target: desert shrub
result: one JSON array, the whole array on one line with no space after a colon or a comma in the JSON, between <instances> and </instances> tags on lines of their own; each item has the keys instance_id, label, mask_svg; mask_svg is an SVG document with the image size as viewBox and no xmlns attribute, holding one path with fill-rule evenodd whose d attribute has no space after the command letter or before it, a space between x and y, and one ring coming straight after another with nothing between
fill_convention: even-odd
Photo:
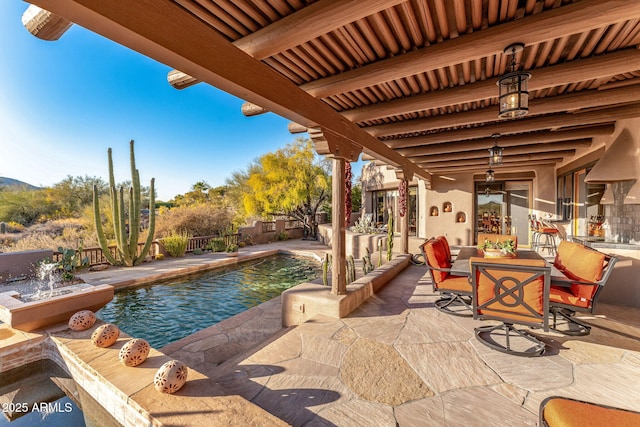
<instances>
[{"instance_id":1,"label":"desert shrub","mask_svg":"<svg viewBox=\"0 0 640 427\"><path fill-rule=\"evenodd\" d=\"M275 239L278 241L284 241L288 239L288 235L285 231L281 231L277 233L276 232Z\"/></svg>"},{"instance_id":2,"label":"desert shrub","mask_svg":"<svg viewBox=\"0 0 640 427\"><path fill-rule=\"evenodd\" d=\"M156 236L160 238L171 235L173 233L184 233L194 236L206 236L215 235L227 225L231 221L231 216L226 209L221 208L211 204L198 204L196 205L184 206L173 208L162 214L156 217Z\"/></svg>"},{"instance_id":3,"label":"desert shrub","mask_svg":"<svg viewBox=\"0 0 640 427\"><path fill-rule=\"evenodd\" d=\"M12 233L16 233L24 231L25 227L25 226L19 223L12 221L6 223L7 231L8 232Z\"/></svg>"},{"instance_id":4,"label":"desert shrub","mask_svg":"<svg viewBox=\"0 0 640 427\"><path fill-rule=\"evenodd\" d=\"M20 233L5 234L0 237L0 251L5 252L12 252L39 249L50 249L56 251L60 247L71 248L84 247L93 247L97 246L97 239L92 227L87 224L83 220L74 218L49 221L42 223L36 224L26 228Z\"/></svg>"},{"instance_id":5,"label":"desert shrub","mask_svg":"<svg viewBox=\"0 0 640 427\"><path fill-rule=\"evenodd\" d=\"M165 258L163 254L156 254L155 257L156 260L164 260L164 258Z\"/></svg>"},{"instance_id":6,"label":"desert shrub","mask_svg":"<svg viewBox=\"0 0 640 427\"><path fill-rule=\"evenodd\" d=\"M190 236L185 233L175 233L175 232L170 235L159 240L166 251L173 257L184 257L188 243Z\"/></svg>"},{"instance_id":7,"label":"desert shrub","mask_svg":"<svg viewBox=\"0 0 640 427\"><path fill-rule=\"evenodd\" d=\"M221 238L212 238L209 242L207 246L207 250L209 250L213 252L220 252L224 251L226 247L225 243L224 238L220 237Z\"/></svg>"}]
</instances>

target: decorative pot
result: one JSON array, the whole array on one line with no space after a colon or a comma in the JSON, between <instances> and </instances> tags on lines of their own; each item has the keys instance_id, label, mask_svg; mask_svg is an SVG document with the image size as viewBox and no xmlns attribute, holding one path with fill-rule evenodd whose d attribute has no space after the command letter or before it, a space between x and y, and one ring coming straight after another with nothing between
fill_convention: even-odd
<instances>
[{"instance_id":1,"label":"decorative pot","mask_svg":"<svg viewBox=\"0 0 640 427\"><path fill-rule=\"evenodd\" d=\"M512 258L516 256L516 254L512 252L509 252L503 249L497 249L489 248L483 250L484 256L486 258Z\"/></svg>"},{"instance_id":2,"label":"decorative pot","mask_svg":"<svg viewBox=\"0 0 640 427\"><path fill-rule=\"evenodd\" d=\"M134 367L144 362L147 358L150 351L150 345L145 339L132 339L125 344L121 349L119 353L119 360L126 366Z\"/></svg>"},{"instance_id":3,"label":"decorative pot","mask_svg":"<svg viewBox=\"0 0 640 427\"><path fill-rule=\"evenodd\" d=\"M96 320L96 314L90 310L81 310L72 315L68 323L71 330L78 331L82 331L88 329L95 324Z\"/></svg>"},{"instance_id":4,"label":"decorative pot","mask_svg":"<svg viewBox=\"0 0 640 427\"><path fill-rule=\"evenodd\" d=\"M162 393L171 394L179 390L186 383L188 372L186 364L178 360L170 360L161 366L156 373L154 377L154 385L157 390Z\"/></svg>"},{"instance_id":5,"label":"decorative pot","mask_svg":"<svg viewBox=\"0 0 640 427\"><path fill-rule=\"evenodd\" d=\"M92 342L95 346L99 347L104 348L108 347L114 344L117 340L119 336L120 332L119 328L113 324L104 324L96 329L93 333L91 337Z\"/></svg>"}]
</instances>

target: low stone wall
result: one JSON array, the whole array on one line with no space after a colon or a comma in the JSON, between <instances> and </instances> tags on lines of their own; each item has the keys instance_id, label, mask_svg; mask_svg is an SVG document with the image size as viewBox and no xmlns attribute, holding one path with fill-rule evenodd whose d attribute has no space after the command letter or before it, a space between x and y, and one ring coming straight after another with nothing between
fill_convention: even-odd
<instances>
[{"instance_id":1,"label":"low stone wall","mask_svg":"<svg viewBox=\"0 0 640 427\"><path fill-rule=\"evenodd\" d=\"M341 318L345 317L354 310L368 298L380 289L409 265L411 259L411 255L397 255L394 259L348 285L346 295L331 295L331 288L322 284L318 281L302 284L289 289L282 293L282 322L284 327L302 324L317 314L335 318Z\"/></svg>"},{"instance_id":2,"label":"low stone wall","mask_svg":"<svg viewBox=\"0 0 640 427\"><path fill-rule=\"evenodd\" d=\"M49 250L34 250L32 251L14 252L4 253L0 253L0 283L14 278L27 277L31 277L35 276L36 272L37 263L46 258L52 259L53 251Z\"/></svg>"},{"instance_id":3,"label":"low stone wall","mask_svg":"<svg viewBox=\"0 0 640 427\"><path fill-rule=\"evenodd\" d=\"M369 248L375 266L379 255L378 254L379 251L378 242L382 240L382 245L383 257L386 257L387 238L387 234L383 233L375 234L363 234L346 231L346 254L354 256L355 259L360 259L367 253L365 248ZM319 225L319 239L323 244L332 247L332 231L331 224ZM420 253L419 247L426 239L410 236L408 248L409 253L415 254ZM397 252L400 245L400 237L397 232L394 236L394 250Z\"/></svg>"}]
</instances>

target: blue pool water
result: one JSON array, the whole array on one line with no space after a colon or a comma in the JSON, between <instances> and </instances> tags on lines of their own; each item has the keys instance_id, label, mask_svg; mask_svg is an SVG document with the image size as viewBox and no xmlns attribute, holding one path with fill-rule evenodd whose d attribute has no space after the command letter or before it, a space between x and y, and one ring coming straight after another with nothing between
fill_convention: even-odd
<instances>
[{"instance_id":1,"label":"blue pool water","mask_svg":"<svg viewBox=\"0 0 640 427\"><path fill-rule=\"evenodd\" d=\"M224 268L187 276L116 292L113 300L98 312L98 317L107 322L114 323L122 330L133 337L146 339L154 348L158 348L210 326L278 296L285 290L300 283L318 278L320 274L320 263L310 258L282 255L277 255L260 260L245 262L231 268Z\"/></svg>"}]
</instances>

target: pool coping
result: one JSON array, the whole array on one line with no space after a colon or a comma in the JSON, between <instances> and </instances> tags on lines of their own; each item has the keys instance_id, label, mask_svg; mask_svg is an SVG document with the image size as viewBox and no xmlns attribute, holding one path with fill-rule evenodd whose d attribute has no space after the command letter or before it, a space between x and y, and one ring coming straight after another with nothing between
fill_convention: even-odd
<instances>
[{"instance_id":1,"label":"pool coping","mask_svg":"<svg viewBox=\"0 0 640 427\"><path fill-rule=\"evenodd\" d=\"M14 331L18 336L11 346L0 348L0 369L5 371L8 351L17 357L10 357L14 367L45 358L52 360L68 372L81 387L97 400L125 426L158 425L210 425L212 415L223 423L249 425L287 425L283 421L256 405L233 393L227 391L210 376L205 375L195 368L192 361L177 357L183 341L189 339L197 345L199 341L198 332L168 345L159 350L152 349L148 360L137 368L126 367L118 362L119 349L131 338L124 333L113 346L106 349L97 348L91 344L90 335L100 322L82 333L71 331L66 324L61 324L33 333ZM253 317L255 322L264 323L261 317L253 312L264 309L263 305L270 305L270 317L277 322L277 329L233 357L241 358L244 353L287 330L282 325L280 296L203 330L205 335L210 333L210 328L234 330L249 317ZM173 358L183 360L189 367L189 378L186 386L175 395L163 395L156 391L153 385L153 376L160 365ZM185 268L172 269L171 277L212 269L281 253L299 255L309 255L319 260L324 248L314 251L276 248L241 254L238 258L218 259ZM137 286L167 277L167 270L162 273L115 282L116 287ZM9 328L5 325L0 325L0 335L3 329ZM209 373L209 368L202 371Z\"/></svg>"}]
</instances>

